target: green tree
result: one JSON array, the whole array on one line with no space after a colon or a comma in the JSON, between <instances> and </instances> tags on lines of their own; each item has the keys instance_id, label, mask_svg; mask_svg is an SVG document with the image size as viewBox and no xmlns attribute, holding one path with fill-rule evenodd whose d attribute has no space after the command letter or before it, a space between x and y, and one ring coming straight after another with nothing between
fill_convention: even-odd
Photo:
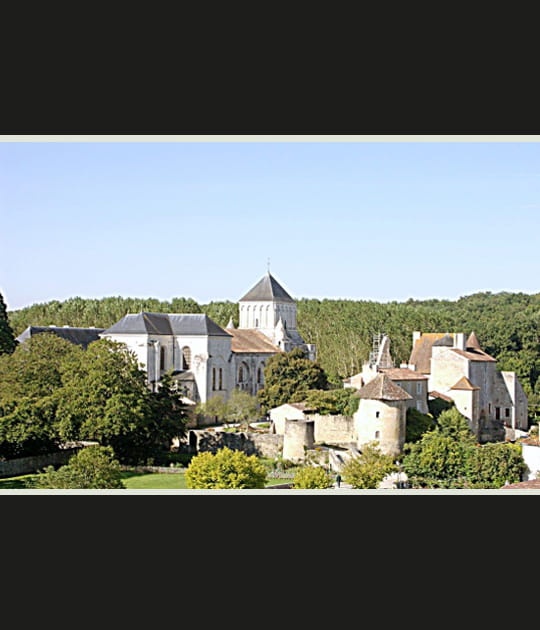
<instances>
[{"instance_id":1,"label":"green tree","mask_svg":"<svg viewBox=\"0 0 540 630\"><path fill-rule=\"evenodd\" d=\"M34 400L52 394L62 386L62 375L64 371L64 362L69 356L76 363L81 360L84 352L81 347L60 338L52 333L40 333L19 345L12 354L0 356L0 407L12 402L18 402L26 398Z\"/></svg>"},{"instance_id":2,"label":"green tree","mask_svg":"<svg viewBox=\"0 0 540 630\"><path fill-rule=\"evenodd\" d=\"M438 416L436 430L440 435L445 436L464 443L472 444L476 442L475 437L469 426L467 419L454 407L444 411Z\"/></svg>"},{"instance_id":3,"label":"green tree","mask_svg":"<svg viewBox=\"0 0 540 630\"><path fill-rule=\"evenodd\" d=\"M6 306L2 295L0 292L0 355L5 354L10 354L15 350L17 343L15 339L14 333L8 319Z\"/></svg>"},{"instance_id":4,"label":"green tree","mask_svg":"<svg viewBox=\"0 0 540 630\"><path fill-rule=\"evenodd\" d=\"M213 454L209 452L202 452L192 458L185 474L186 481L188 488L199 489L231 489L264 488L266 480L266 470L254 454L249 456L240 451L234 451L225 447Z\"/></svg>"},{"instance_id":5,"label":"green tree","mask_svg":"<svg viewBox=\"0 0 540 630\"><path fill-rule=\"evenodd\" d=\"M332 478L326 470L320 466L303 466L296 471L293 481L293 487L297 489L324 489L332 487L333 483Z\"/></svg>"},{"instance_id":6,"label":"green tree","mask_svg":"<svg viewBox=\"0 0 540 630\"><path fill-rule=\"evenodd\" d=\"M423 435L425 433L435 428L435 422L433 416L429 414L424 414L412 407L407 409L406 418L406 434L405 441L409 443L417 442Z\"/></svg>"},{"instance_id":7,"label":"green tree","mask_svg":"<svg viewBox=\"0 0 540 630\"><path fill-rule=\"evenodd\" d=\"M526 469L520 445L508 443L490 443L471 449L467 461L466 474L470 487L481 488L499 488L507 482L514 483L521 481L522 476Z\"/></svg>"},{"instance_id":8,"label":"green tree","mask_svg":"<svg viewBox=\"0 0 540 630\"><path fill-rule=\"evenodd\" d=\"M211 417L226 423L239 423L249 429L249 423L257 418L259 414L259 404L257 398L242 390L236 389L231 392L230 398L226 400L220 395L215 396L202 403L198 403L196 409L196 413L206 416Z\"/></svg>"},{"instance_id":9,"label":"green tree","mask_svg":"<svg viewBox=\"0 0 540 630\"><path fill-rule=\"evenodd\" d=\"M186 433L187 414L180 402L180 396L173 393L167 380L162 384L162 388L155 393L150 392L146 384L146 374L140 369L136 357L122 344L108 340L92 342L79 360L67 359L63 376L63 388L58 392L57 423L60 437L64 440L94 440L111 447L121 460L137 463L154 454L161 444L169 443L173 437L183 437Z\"/></svg>"},{"instance_id":10,"label":"green tree","mask_svg":"<svg viewBox=\"0 0 540 630\"><path fill-rule=\"evenodd\" d=\"M345 482L350 484L353 488L362 489L374 489L378 488L383 479L388 475L394 472L398 472L398 468L392 456L383 454L377 447L376 443L372 442L363 446L360 456L353 457L349 458L343 466L341 474Z\"/></svg>"},{"instance_id":11,"label":"green tree","mask_svg":"<svg viewBox=\"0 0 540 630\"><path fill-rule=\"evenodd\" d=\"M126 488L121 479L121 469L119 463L114 457L113 448L96 445L92 445L84 448L70 458L68 464L56 470L51 466L47 467L43 473L37 477L32 485L36 488L45 489L115 489Z\"/></svg>"},{"instance_id":12,"label":"green tree","mask_svg":"<svg viewBox=\"0 0 540 630\"><path fill-rule=\"evenodd\" d=\"M322 415L339 415L352 416L358 409L360 400L357 394L357 390L353 388L341 388L343 389L320 390L311 390L307 391L302 400L310 408Z\"/></svg>"},{"instance_id":13,"label":"green tree","mask_svg":"<svg viewBox=\"0 0 540 630\"><path fill-rule=\"evenodd\" d=\"M328 389L328 381L325 373L319 365L306 358L304 352L298 347L289 352L276 354L269 359L264 370L265 387L258 392L258 398L264 411L288 402L300 402L310 389Z\"/></svg>"}]
</instances>

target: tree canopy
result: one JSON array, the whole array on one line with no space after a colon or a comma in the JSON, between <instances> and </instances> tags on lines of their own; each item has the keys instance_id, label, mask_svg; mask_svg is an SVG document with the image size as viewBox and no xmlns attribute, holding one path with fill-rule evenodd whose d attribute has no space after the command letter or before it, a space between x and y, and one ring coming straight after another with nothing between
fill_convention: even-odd
<instances>
[{"instance_id":1,"label":"tree canopy","mask_svg":"<svg viewBox=\"0 0 540 630\"><path fill-rule=\"evenodd\" d=\"M342 468L341 474L345 482L350 484L353 488L362 489L376 489L387 475L399 471L392 456L383 454L379 449L375 443L369 443L362 446L361 454L350 458L346 461Z\"/></svg>"},{"instance_id":2,"label":"tree canopy","mask_svg":"<svg viewBox=\"0 0 540 630\"><path fill-rule=\"evenodd\" d=\"M268 360L264 370L264 388L258 392L258 398L264 411L288 402L298 402L302 401L307 392L314 389L321 390L328 389L329 385L326 375L321 367L307 358L301 348L296 348L291 351L274 355Z\"/></svg>"},{"instance_id":3,"label":"tree canopy","mask_svg":"<svg viewBox=\"0 0 540 630\"><path fill-rule=\"evenodd\" d=\"M5 303L2 295L0 292L0 355L12 353L15 349L17 343L15 340L15 336L12 328L10 324Z\"/></svg>"},{"instance_id":4,"label":"tree canopy","mask_svg":"<svg viewBox=\"0 0 540 630\"><path fill-rule=\"evenodd\" d=\"M158 392L152 393L146 385L146 374L138 365L136 358L124 345L108 340L102 340L91 343L86 350L48 333L42 333L20 345L13 354L0 357L0 457L8 458L50 452L62 442L73 440L94 440L105 446L112 446L115 453L125 461L139 462L159 450L167 449L173 437L183 437L186 431L187 415L177 393L172 391L168 378L164 379Z\"/></svg>"}]
</instances>

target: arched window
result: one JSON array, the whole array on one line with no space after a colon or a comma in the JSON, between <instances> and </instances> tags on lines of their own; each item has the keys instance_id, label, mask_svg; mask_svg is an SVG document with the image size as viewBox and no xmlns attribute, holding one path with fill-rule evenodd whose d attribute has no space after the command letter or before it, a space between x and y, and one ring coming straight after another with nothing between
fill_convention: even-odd
<instances>
[{"instance_id":1,"label":"arched window","mask_svg":"<svg viewBox=\"0 0 540 630\"><path fill-rule=\"evenodd\" d=\"M160 349L160 370L164 370L165 368L165 347L162 346Z\"/></svg>"},{"instance_id":2,"label":"arched window","mask_svg":"<svg viewBox=\"0 0 540 630\"><path fill-rule=\"evenodd\" d=\"M262 384L263 380L263 371L261 367L259 367L257 371L257 382L258 384Z\"/></svg>"},{"instance_id":3,"label":"arched window","mask_svg":"<svg viewBox=\"0 0 540 630\"><path fill-rule=\"evenodd\" d=\"M243 366L240 366L239 371L239 375L238 379L241 384L244 380L244 373Z\"/></svg>"},{"instance_id":4,"label":"arched window","mask_svg":"<svg viewBox=\"0 0 540 630\"><path fill-rule=\"evenodd\" d=\"M238 375L238 382L242 384L243 383L247 383L249 379L249 370L246 364L242 363L239 368Z\"/></svg>"},{"instance_id":5,"label":"arched window","mask_svg":"<svg viewBox=\"0 0 540 630\"><path fill-rule=\"evenodd\" d=\"M191 350L190 348L186 346L186 347L182 348L182 368L180 369L186 370L190 369L191 365Z\"/></svg>"},{"instance_id":6,"label":"arched window","mask_svg":"<svg viewBox=\"0 0 540 630\"><path fill-rule=\"evenodd\" d=\"M222 390L223 388L223 369L221 368L219 368L219 390Z\"/></svg>"},{"instance_id":7,"label":"arched window","mask_svg":"<svg viewBox=\"0 0 540 630\"><path fill-rule=\"evenodd\" d=\"M212 369L212 389L215 390L216 390L216 369L214 366Z\"/></svg>"}]
</instances>

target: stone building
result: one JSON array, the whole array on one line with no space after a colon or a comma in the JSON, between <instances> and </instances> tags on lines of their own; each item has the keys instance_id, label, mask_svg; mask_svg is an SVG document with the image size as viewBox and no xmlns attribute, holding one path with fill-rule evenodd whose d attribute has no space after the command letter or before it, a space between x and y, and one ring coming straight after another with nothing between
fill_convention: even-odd
<instances>
[{"instance_id":1,"label":"stone building","mask_svg":"<svg viewBox=\"0 0 540 630\"><path fill-rule=\"evenodd\" d=\"M240 389L254 395L264 386L264 369L269 358L278 353L301 347L311 359L315 360L316 350L314 345L306 344L297 329L296 302L271 274L267 273L239 302L239 328L235 328L231 320L226 328L222 328L204 314L173 314L147 313L129 314L109 328L101 332L99 336L121 342L134 352L147 373L149 384L155 388L166 373L172 374L180 390L193 401L204 402L215 396L229 397L233 390Z\"/></svg>"},{"instance_id":2,"label":"stone building","mask_svg":"<svg viewBox=\"0 0 540 630\"><path fill-rule=\"evenodd\" d=\"M354 417L358 448L361 450L362 446L370 442L378 442L381 453L397 456L401 453L405 442L406 428L406 418L407 402L412 399L409 394L394 383L390 377L381 372L358 391L360 400L359 407Z\"/></svg>"},{"instance_id":3,"label":"stone building","mask_svg":"<svg viewBox=\"0 0 540 630\"><path fill-rule=\"evenodd\" d=\"M407 408L412 407L423 413L428 413L428 376L411 369L407 366L403 365L398 368L394 367L394 363L390 353L390 338L386 335L375 335L374 348L370 355L369 360L364 363L361 372L344 380L344 387L351 387L360 389L380 374L386 374L392 381L396 385L409 394L406 404Z\"/></svg>"},{"instance_id":4,"label":"stone building","mask_svg":"<svg viewBox=\"0 0 540 630\"><path fill-rule=\"evenodd\" d=\"M528 426L528 401L515 372L501 371L496 370L496 359L482 350L476 334L472 332L466 340L464 333L429 333L413 332L413 346L409 361L408 368L427 377L430 397L450 398L461 413L469 419L471 427L480 441L490 441L504 439L504 428L526 430Z\"/></svg>"}]
</instances>

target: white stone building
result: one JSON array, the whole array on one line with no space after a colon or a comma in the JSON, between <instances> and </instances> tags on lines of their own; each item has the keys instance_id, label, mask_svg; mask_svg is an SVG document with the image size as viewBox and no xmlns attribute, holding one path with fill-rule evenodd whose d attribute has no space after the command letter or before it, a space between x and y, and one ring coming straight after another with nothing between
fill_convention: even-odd
<instances>
[{"instance_id":1,"label":"white stone building","mask_svg":"<svg viewBox=\"0 0 540 630\"><path fill-rule=\"evenodd\" d=\"M264 385L264 368L269 358L277 353L291 350L295 347L302 347L311 359L315 361L315 346L305 344L296 327L296 304L293 299L271 274L267 273L240 301L240 326L236 329L231 321L225 330L203 314L171 314L147 313L129 314L109 328L100 333L100 337L124 343L135 353L140 363L147 372L149 384L155 387L166 373L171 373L180 388L191 400L205 402L215 396L223 396L226 400L234 389L241 389L255 395Z\"/></svg>"},{"instance_id":2,"label":"white stone building","mask_svg":"<svg viewBox=\"0 0 540 630\"><path fill-rule=\"evenodd\" d=\"M460 412L469 419L471 427L481 442L495 439L504 439L504 428L524 430L528 429L528 401L515 372L500 371L496 370L496 360L481 349L478 339L474 332L465 340L465 333L429 333L413 332L413 346L409 361L408 368L427 376L429 393L431 398L439 397L452 400Z\"/></svg>"}]
</instances>

